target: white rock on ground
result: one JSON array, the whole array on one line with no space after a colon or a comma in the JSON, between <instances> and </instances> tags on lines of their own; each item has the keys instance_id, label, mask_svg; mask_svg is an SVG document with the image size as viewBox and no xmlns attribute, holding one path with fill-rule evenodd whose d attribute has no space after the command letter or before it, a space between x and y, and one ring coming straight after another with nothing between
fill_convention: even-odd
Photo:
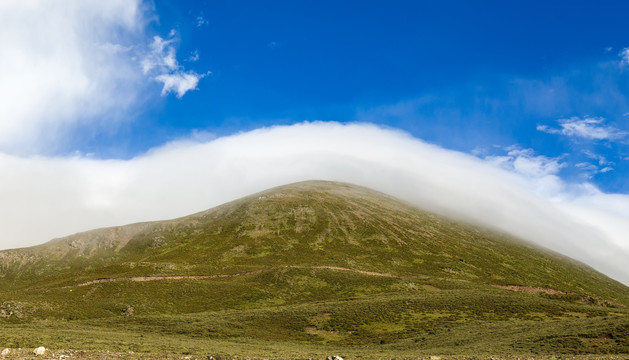
<instances>
[{"instance_id":1,"label":"white rock on ground","mask_svg":"<svg viewBox=\"0 0 629 360\"><path fill-rule=\"evenodd\" d=\"M0 353L0 355L4 357L5 356L6 356L10 353L10 349L6 348Z\"/></svg>"},{"instance_id":2,"label":"white rock on ground","mask_svg":"<svg viewBox=\"0 0 629 360\"><path fill-rule=\"evenodd\" d=\"M33 353L37 356L44 355L46 351L46 348L42 346L39 347L33 350Z\"/></svg>"}]
</instances>

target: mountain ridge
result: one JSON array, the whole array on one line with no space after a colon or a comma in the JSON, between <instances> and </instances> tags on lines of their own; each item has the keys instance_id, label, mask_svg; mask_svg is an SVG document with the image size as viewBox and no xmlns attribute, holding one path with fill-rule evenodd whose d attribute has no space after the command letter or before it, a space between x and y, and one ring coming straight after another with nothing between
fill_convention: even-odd
<instances>
[{"instance_id":1,"label":"mountain ridge","mask_svg":"<svg viewBox=\"0 0 629 360\"><path fill-rule=\"evenodd\" d=\"M192 215L165 221L147 222L94 230L63 237L35 247L0 251L0 322L30 334L40 321L76 326L79 332L92 331L94 336L117 328L129 334L130 340L119 340L121 349L135 349L138 330L153 337L155 344L171 352L193 343L199 351L207 346L193 341L198 338L213 339L212 345L229 347L225 341L252 344L261 339L291 347L328 345L354 349L357 354L381 354L372 347L392 343L388 349L399 355L419 347L459 354L493 350L504 353L559 351L571 353L629 352L629 288L583 264L527 242L471 224L466 224L421 210L386 194L350 184L320 181L309 181L272 188ZM476 334L475 326L487 326L513 335L498 339L491 331ZM87 344L71 332L64 334L79 344ZM0 339L14 337L9 331L0 330Z\"/></svg>"},{"instance_id":2,"label":"mountain ridge","mask_svg":"<svg viewBox=\"0 0 629 360\"><path fill-rule=\"evenodd\" d=\"M293 238L305 232L315 240L308 240L309 248L302 246L302 251L321 253L325 242L338 242L338 246L350 247L354 256L362 256L357 250L378 246L390 252L398 250L415 252L415 259L436 254L445 259L456 253L460 261L447 261L454 266L439 269L444 277L458 272L460 278L473 277L479 272L479 265L463 259L467 254L455 249L464 245L470 251L478 253L478 245L469 240L441 250L445 243L434 244L437 232L446 233L446 229L455 231L445 234L451 238L466 232L464 236L476 236L478 242L483 241L484 251L495 251L490 246L497 246L497 238L512 246L528 248L540 255L555 260L560 259L585 274L598 274L596 279L610 281L589 266L531 243L500 234L496 235L478 226L460 223L419 209L383 193L354 185L332 182L308 181L273 188L194 214L166 221L144 222L93 230L55 239L38 246L0 252L0 259L10 260L20 253L23 263L80 258L84 261L94 258L103 261L123 257L134 248L159 252L162 247L183 247L165 238L179 232L179 237L204 231L202 223L212 221L244 209L238 214L244 221L233 235L235 242L245 237L253 242L240 244L215 254L223 259L240 257L239 251L249 250L256 247L256 243L265 242L266 251L280 243L287 248L298 246ZM260 203L287 201L291 199L292 203L276 213L270 215L268 210L255 207ZM386 208L388 218L376 230L358 228L361 222L368 223L380 221L378 212ZM519 284L515 278L505 282L501 277L510 278L506 275L494 277L498 285L524 285L550 287L541 279L536 283ZM325 214L316 214L312 204L327 207L339 206L338 217L332 210ZM317 231L311 231L318 218L327 217L327 227ZM487 265L503 273L510 271L509 264L505 262ZM374 269L372 260L371 268L361 269L366 271L385 272L388 265L382 263ZM439 249L431 254L416 249L420 245L427 249L426 243ZM406 258L406 266L414 269L413 275L421 274L422 266L412 266ZM409 246L408 236L421 238L421 242ZM320 259L315 265L342 266ZM369 234L359 241L356 233L361 231ZM293 222L291 229L281 229L289 220ZM348 268L353 268L347 258L340 260ZM148 256L167 258L166 254L148 254ZM277 259L267 256L276 265L283 265ZM251 254L254 258L269 255L263 252L258 254ZM405 267L397 266L401 276ZM331 199L325 199L315 194L324 194ZM222 231L219 227L212 230L216 233ZM400 220L404 215L412 220ZM412 222L424 222L420 227ZM275 257L283 252L278 248ZM204 275L186 273L176 275ZM331 257L335 256L334 252L328 250ZM137 276L152 275L146 272ZM276 243L269 245L269 238ZM287 236L283 233L293 231ZM493 234L487 238L485 234Z\"/></svg>"}]
</instances>

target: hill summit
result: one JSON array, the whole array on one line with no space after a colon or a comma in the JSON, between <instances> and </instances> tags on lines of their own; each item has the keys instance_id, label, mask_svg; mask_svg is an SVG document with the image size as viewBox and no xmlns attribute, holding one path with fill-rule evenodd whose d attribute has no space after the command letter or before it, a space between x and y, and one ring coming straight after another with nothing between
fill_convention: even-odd
<instances>
[{"instance_id":1,"label":"hill summit","mask_svg":"<svg viewBox=\"0 0 629 360\"><path fill-rule=\"evenodd\" d=\"M488 348L511 353L558 349L574 352L629 351L628 322L629 288L578 262L505 235L429 213L384 194L358 186L336 182L310 181L273 188L197 214L173 220L135 224L91 231L62 238L32 248L0 251L0 321L21 324L23 330L35 321L71 321L81 328L86 322L101 329L124 324L129 332L169 333L225 341L266 340L280 343L354 347L388 344L402 352L425 347L463 353L487 345L498 331L510 331L511 335L497 341ZM470 324L495 324L495 328L484 335L471 335ZM566 329L589 317L588 330L579 334ZM584 340L599 337L601 331L613 332L617 337L594 341ZM434 337L446 330L454 335L452 342ZM532 323L549 324L546 333ZM196 319L193 326L184 319ZM123 348L134 342L121 342ZM551 342L559 338L567 343Z\"/></svg>"}]
</instances>

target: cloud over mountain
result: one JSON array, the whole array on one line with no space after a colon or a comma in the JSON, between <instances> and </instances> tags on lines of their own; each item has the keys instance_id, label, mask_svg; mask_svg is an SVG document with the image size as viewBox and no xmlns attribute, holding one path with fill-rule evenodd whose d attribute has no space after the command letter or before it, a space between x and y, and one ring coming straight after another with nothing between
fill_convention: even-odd
<instances>
[{"instance_id":1,"label":"cloud over mountain","mask_svg":"<svg viewBox=\"0 0 629 360\"><path fill-rule=\"evenodd\" d=\"M96 160L82 157L58 158L1 156L0 196L5 200L0 210L4 248L36 244L52 237L97 227L182 216L246 195L278 185L309 179L333 180L354 183L385 192L432 211L505 231L579 259L620 280L629 283L625 260L629 257L629 217L629 198L625 195L604 195L592 185L569 185L545 171L516 171L476 157L425 143L404 133L367 124L303 123L298 125L267 128L204 142L183 140L171 143L129 160ZM513 153L530 162L531 154Z\"/></svg>"}]
</instances>

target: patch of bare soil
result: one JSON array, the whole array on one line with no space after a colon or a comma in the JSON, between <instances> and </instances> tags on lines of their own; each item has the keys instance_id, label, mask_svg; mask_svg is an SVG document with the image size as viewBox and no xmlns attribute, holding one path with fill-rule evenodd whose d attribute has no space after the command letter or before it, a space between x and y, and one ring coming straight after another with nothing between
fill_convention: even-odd
<instances>
[{"instance_id":1,"label":"patch of bare soil","mask_svg":"<svg viewBox=\"0 0 629 360\"><path fill-rule=\"evenodd\" d=\"M562 295L567 293L556 289L540 287L525 286L513 285L491 285L497 288L520 292L531 294L537 294L546 293L552 295Z\"/></svg>"}]
</instances>

